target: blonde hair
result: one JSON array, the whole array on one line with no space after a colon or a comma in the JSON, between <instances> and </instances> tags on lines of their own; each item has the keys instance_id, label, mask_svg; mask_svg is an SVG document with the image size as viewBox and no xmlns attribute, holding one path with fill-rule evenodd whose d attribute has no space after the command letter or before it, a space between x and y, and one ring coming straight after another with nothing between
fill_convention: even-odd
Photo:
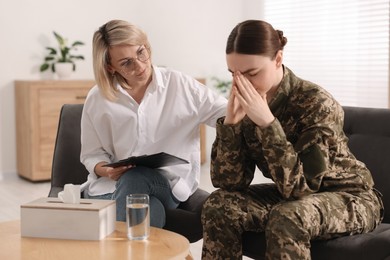
<instances>
[{"instance_id":1,"label":"blonde hair","mask_svg":"<svg viewBox=\"0 0 390 260\"><path fill-rule=\"evenodd\" d=\"M151 47L146 34L141 29L134 25L122 20L111 20L99 28L93 35L93 67L95 80L105 98L112 101L116 100L118 91L116 88L117 81L124 89L129 89L130 87L125 79L119 73L110 74L108 70L108 66L110 63L109 48L118 45L144 45L151 56Z\"/></svg>"}]
</instances>

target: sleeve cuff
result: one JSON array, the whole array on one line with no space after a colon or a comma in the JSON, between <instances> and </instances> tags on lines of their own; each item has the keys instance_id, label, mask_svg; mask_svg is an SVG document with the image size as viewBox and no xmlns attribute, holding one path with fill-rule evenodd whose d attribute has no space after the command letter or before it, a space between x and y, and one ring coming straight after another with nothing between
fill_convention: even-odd
<instances>
[{"instance_id":1,"label":"sleeve cuff","mask_svg":"<svg viewBox=\"0 0 390 260\"><path fill-rule=\"evenodd\" d=\"M276 117L275 120L268 126L264 128L256 127L256 133L258 138L263 145L271 142L273 144L285 143L286 139L286 136L284 131L278 119Z\"/></svg>"},{"instance_id":2,"label":"sleeve cuff","mask_svg":"<svg viewBox=\"0 0 390 260\"><path fill-rule=\"evenodd\" d=\"M223 122L225 118L219 118L217 122L216 128L217 134L217 139L218 139L225 143L233 143L240 139L236 137L241 136L241 124L227 125L226 126Z\"/></svg>"}]
</instances>

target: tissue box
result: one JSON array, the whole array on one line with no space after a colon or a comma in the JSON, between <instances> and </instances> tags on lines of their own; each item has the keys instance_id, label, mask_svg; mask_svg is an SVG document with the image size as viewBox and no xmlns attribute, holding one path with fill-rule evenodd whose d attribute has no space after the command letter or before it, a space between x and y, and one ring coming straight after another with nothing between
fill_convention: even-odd
<instances>
[{"instance_id":1,"label":"tissue box","mask_svg":"<svg viewBox=\"0 0 390 260\"><path fill-rule=\"evenodd\" d=\"M79 204L65 204L57 198L41 198L31 202L21 205L21 233L22 237L35 237L65 239L90 240L100 240L104 238L115 230L116 214L116 204L114 200L103 200L81 199Z\"/></svg>"}]
</instances>

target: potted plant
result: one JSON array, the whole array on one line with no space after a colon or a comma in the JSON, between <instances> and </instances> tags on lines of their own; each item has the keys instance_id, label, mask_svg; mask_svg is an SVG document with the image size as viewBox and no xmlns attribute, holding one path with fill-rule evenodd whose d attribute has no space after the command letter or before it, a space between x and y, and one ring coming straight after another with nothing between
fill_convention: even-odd
<instances>
[{"instance_id":1,"label":"potted plant","mask_svg":"<svg viewBox=\"0 0 390 260\"><path fill-rule=\"evenodd\" d=\"M61 73L60 65L68 66L69 73L76 70L76 65L75 60L84 60L84 56L80 55L74 55L71 51L77 50L78 46L84 45L84 43L80 41L75 41L69 46L67 40L59 34L54 31L52 31L58 43L58 49L51 47L46 47L47 50L49 50L49 54L45 56L44 62L40 67L40 71L43 72L50 68L52 72L56 72L60 77L67 77Z\"/></svg>"},{"instance_id":2,"label":"potted plant","mask_svg":"<svg viewBox=\"0 0 390 260\"><path fill-rule=\"evenodd\" d=\"M212 77L211 80L215 82L214 86L220 93L226 97L228 97L230 89L231 89L232 81L230 80L224 80L217 77Z\"/></svg>"}]
</instances>

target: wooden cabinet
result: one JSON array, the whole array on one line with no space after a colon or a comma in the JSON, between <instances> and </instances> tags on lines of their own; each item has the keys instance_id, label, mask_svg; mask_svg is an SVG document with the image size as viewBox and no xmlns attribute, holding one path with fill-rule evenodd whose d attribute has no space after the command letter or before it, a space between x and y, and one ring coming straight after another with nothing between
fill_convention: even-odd
<instances>
[{"instance_id":1,"label":"wooden cabinet","mask_svg":"<svg viewBox=\"0 0 390 260\"><path fill-rule=\"evenodd\" d=\"M46 80L44 81L15 81L15 101L16 123L17 159L17 167L19 175L32 181L40 181L49 180L51 176L52 161L60 110L63 104L70 104L83 103L89 90L94 84L93 80Z\"/></svg>"}]
</instances>

